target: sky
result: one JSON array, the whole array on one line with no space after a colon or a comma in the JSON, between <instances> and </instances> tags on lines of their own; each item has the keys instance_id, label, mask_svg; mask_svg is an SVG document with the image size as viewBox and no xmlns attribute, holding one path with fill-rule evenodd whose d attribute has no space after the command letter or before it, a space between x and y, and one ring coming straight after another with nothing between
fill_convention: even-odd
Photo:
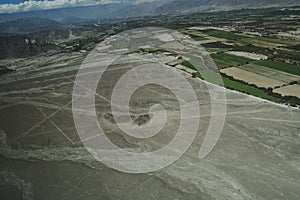
<instances>
[{"instance_id":1,"label":"sky","mask_svg":"<svg viewBox=\"0 0 300 200\"><path fill-rule=\"evenodd\" d=\"M0 13L6 13L21 12L35 10L44 10L57 8L68 7L84 6L95 5L110 3L116 3L127 2L152 1L150 0L0 0Z\"/></svg>"}]
</instances>

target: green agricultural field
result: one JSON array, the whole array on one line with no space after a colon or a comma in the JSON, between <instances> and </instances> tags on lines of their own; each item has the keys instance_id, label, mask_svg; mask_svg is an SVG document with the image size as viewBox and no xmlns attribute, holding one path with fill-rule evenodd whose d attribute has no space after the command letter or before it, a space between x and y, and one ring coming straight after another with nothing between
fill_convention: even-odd
<instances>
[{"instance_id":1,"label":"green agricultural field","mask_svg":"<svg viewBox=\"0 0 300 200\"><path fill-rule=\"evenodd\" d=\"M228 63L226 64L234 66L237 65L241 65L255 62L255 60L249 58L238 56L228 54L224 53L219 53L215 54L212 54L211 57L218 62L222 63Z\"/></svg>"},{"instance_id":2,"label":"green agricultural field","mask_svg":"<svg viewBox=\"0 0 300 200\"><path fill-rule=\"evenodd\" d=\"M202 41L207 40L207 39L201 36L191 36L192 39L196 41Z\"/></svg>"},{"instance_id":3,"label":"green agricultural field","mask_svg":"<svg viewBox=\"0 0 300 200\"><path fill-rule=\"evenodd\" d=\"M214 60L215 63L218 68L218 69L222 69L232 67L232 64L227 63L222 61L216 60Z\"/></svg>"},{"instance_id":4,"label":"green agricultural field","mask_svg":"<svg viewBox=\"0 0 300 200\"><path fill-rule=\"evenodd\" d=\"M227 48L205 48L206 51L210 53L220 53L225 52L231 49Z\"/></svg>"},{"instance_id":5,"label":"green agricultural field","mask_svg":"<svg viewBox=\"0 0 300 200\"><path fill-rule=\"evenodd\" d=\"M221 78L220 80L220 75L210 70L205 70L207 71L203 71L200 73L196 73L194 77L197 77L203 80L205 80L209 82L214 84L221 85L229 89L230 89L241 92L258 97L275 102L279 102L281 100L277 98L269 95L263 91L255 87L245 84L242 83L238 81L232 80L226 77L222 76L222 80ZM223 80L223 83L219 81Z\"/></svg>"},{"instance_id":6,"label":"green agricultural field","mask_svg":"<svg viewBox=\"0 0 300 200\"><path fill-rule=\"evenodd\" d=\"M202 59L199 59L199 58L188 55L182 55L184 56L190 59L188 60L190 61L184 61L180 64L191 69L199 71L199 70L202 71L206 70L207 68L204 64Z\"/></svg>"},{"instance_id":7,"label":"green agricultural field","mask_svg":"<svg viewBox=\"0 0 300 200\"><path fill-rule=\"evenodd\" d=\"M223 77L223 82L225 87L229 89L231 89L248 94L265 99L275 102L279 102L280 100L277 98L269 95L263 91L255 87L241 83L237 81L232 80L226 77Z\"/></svg>"},{"instance_id":8,"label":"green agricultural field","mask_svg":"<svg viewBox=\"0 0 300 200\"><path fill-rule=\"evenodd\" d=\"M263 91L255 87L245 84L242 83L238 81L232 80L226 77L222 76L222 80L221 78L220 80L220 75L210 70L204 70L199 73L198 71L194 76L195 77L196 77L214 84L221 85L225 86L226 88L231 89L248 94L265 99L276 102L280 101L281 100L277 98L269 95ZM185 61L180 64L194 70L195 68L189 61ZM219 81L223 80L223 83Z\"/></svg>"},{"instance_id":9,"label":"green agricultural field","mask_svg":"<svg viewBox=\"0 0 300 200\"><path fill-rule=\"evenodd\" d=\"M214 84L223 85L227 88L241 92L258 97L275 102L280 102L280 99L279 99L275 97L271 96L262 90L253 86L246 84L240 82L235 80L230 79L224 76L222 76L223 83L220 82L220 75L210 70L203 70L197 73L193 76L202 79ZM250 59L238 56L231 55L227 54L213 54L215 60L216 59L221 59L227 61L225 62L237 63L254 62L255 60ZM287 67L287 66L291 67L293 65L281 65L284 63L281 63L273 61L255 61L257 62L266 65L275 66L280 67L280 68L284 66ZM185 61L181 63L181 64L191 69L195 69L194 65L189 62L190 61ZM300 69L299 67L297 68Z\"/></svg>"},{"instance_id":10,"label":"green agricultural field","mask_svg":"<svg viewBox=\"0 0 300 200\"><path fill-rule=\"evenodd\" d=\"M298 66L289 64L276 61L266 60L262 60L264 61L258 61L254 64L259 65L273 69L274 69L288 73L300 76L300 67Z\"/></svg>"},{"instance_id":11,"label":"green agricultural field","mask_svg":"<svg viewBox=\"0 0 300 200\"><path fill-rule=\"evenodd\" d=\"M200 41L207 40L204 36L203 38L203 34L202 34L196 30L185 30L181 31L181 32L188 35L193 39L197 41Z\"/></svg>"},{"instance_id":12,"label":"green agricultural field","mask_svg":"<svg viewBox=\"0 0 300 200\"><path fill-rule=\"evenodd\" d=\"M300 76L294 75L277 70L272 69L258 65L252 64L248 64L250 65L243 65L238 67L240 68L250 72L255 73L259 75L274 79L275 80L281 81L286 83L290 83L295 81L299 81L300 80Z\"/></svg>"},{"instance_id":13,"label":"green agricultural field","mask_svg":"<svg viewBox=\"0 0 300 200\"><path fill-rule=\"evenodd\" d=\"M281 39L277 38L273 38L261 37L255 37L256 40L264 41L266 42L285 45L291 46L296 44L294 43L298 43L296 41L288 40Z\"/></svg>"},{"instance_id":14,"label":"green agricultural field","mask_svg":"<svg viewBox=\"0 0 300 200\"><path fill-rule=\"evenodd\" d=\"M196 68L188 61L184 61L180 64L186 67L191 69L196 70Z\"/></svg>"},{"instance_id":15,"label":"green agricultural field","mask_svg":"<svg viewBox=\"0 0 300 200\"><path fill-rule=\"evenodd\" d=\"M239 35L235 33L227 31L220 30L216 30L210 29L202 32L204 33L211 36L225 39L233 41L236 41L242 44L254 44L271 47L276 47L282 45L286 46L290 46L295 45L295 41L279 39L280 38L262 37L258 37L260 36L253 37L241 35ZM300 42L296 42L297 45Z\"/></svg>"},{"instance_id":16,"label":"green agricultural field","mask_svg":"<svg viewBox=\"0 0 300 200\"><path fill-rule=\"evenodd\" d=\"M203 34L196 30L182 30L181 32L184 34L192 36L202 36Z\"/></svg>"},{"instance_id":17,"label":"green agricultural field","mask_svg":"<svg viewBox=\"0 0 300 200\"><path fill-rule=\"evenodd\" d=\"M236 33L220 30L214 30L210 29L210 30L203 31L203 33L204 33L211 36L215 37L222 38L229 40L233 40L237 41L241 40L245 38L247 38L247 37L235 34Z\"/></svg>"}]
</instances>

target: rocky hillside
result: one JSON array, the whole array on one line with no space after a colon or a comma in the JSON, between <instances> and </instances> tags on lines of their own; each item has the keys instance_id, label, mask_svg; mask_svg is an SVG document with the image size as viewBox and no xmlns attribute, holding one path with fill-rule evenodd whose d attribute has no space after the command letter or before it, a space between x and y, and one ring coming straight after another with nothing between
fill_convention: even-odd
<instances>
[{"instance_id":1,"label":"rocky hillside","mask_svg":"<svg viewBox=\"0 0 300 200\"><path fill-rule=\"evenodd\" d=\"M10 36L0 36L0 59L11 58L18 58L32 56L40 53L45 52L51 49L57 49L56 45L44 39L40 39L36 37L33 36L35 35L14 35Z\"/></svg>"},{"instance_id":2,"label":"rocky hillside","mask_svg":"<svg viewBox=\"0 0 300 200\"><path fill-rule=\"evenodd\" d=\"M0 28L1 32L14 33L19 33L17 34L24 33L37 32L37 31L53 29L59 29L63 28L63 25L60 23L56 21L44 18L39 18L36 17L32 18L20 18L15 20L11 20L1 23L0 24Z\"/></svg>"},{"instance_id":3,"label":"rocky hillside","mask_svg":"<svg viewBox=\"0 0 300 200\"><path fill-rule=\"evenodd\" d=\"M32 56L52 49L56 49L57 47L54 42L59 39L65 39L69 37L70 33L69 29L65 27L61 24L55 21L47 19L39 18L23 18L5 22L0 24L0 59L11 58L16 58Z\"/></svg>"}]
</instances>

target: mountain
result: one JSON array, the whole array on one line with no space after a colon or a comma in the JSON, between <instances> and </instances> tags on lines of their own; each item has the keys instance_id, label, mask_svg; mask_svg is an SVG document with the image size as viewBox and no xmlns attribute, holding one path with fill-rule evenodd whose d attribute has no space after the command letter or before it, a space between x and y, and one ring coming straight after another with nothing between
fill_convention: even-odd
<instances>
[{"instance_id":1,"label":"mountain","mask_svg":"<svg viewBox=\"0 0 300 200\"><path fill-rule=\"evenodd\" d=\"M15 58L26 57L36 55L40 53L49 51L49 50L58 48L54 41L61 39L67 39L70 35L70 30L60 23L55 21L43 18L22 18L20 19L12 20L0 23L0 59L11 58Z\"/></svg>"},{"instance_id":2,"label":"mountain","mask_svg":"<svg viewBox=\"0 0 300 200\"><path fill-rule=\"evenodd\" d=\"M58 29L63 28L63 25L60 23L56 21L44 18L20 18L20 19L5 21L7 22L0 23L0 30L3 34L3 32L10 33L27 33L41 31L41 30Z\"/></svg>"},{"instance_id":3,"label":"mountain","mask_svg":"<svg viewBox=\"0 0 300 200\"><path fill-rule=\"evenodd\" d=\"M74 7L34 11L17 13L5 14L0 14L0 22L21 18L33 18L35 17L52 19L57 21L73 23L94 19L121 18L133 17L149 15L166 14L171 14L184 12L188 12L210 10L228 10L246 8L282 7L300 5L300 0L250 0L189 0L132 0L125 3L116 3L96 5L92 6Z\"/></svg>"},{"instance_id":4,"label":"mountain","mask_svg":"<svg viewBox=\"0 0 300 200\"><path fill-rule=\"evenodd\" d=\"M64 40L69 38L71 33L72 32L76 34L76 30L70 30L65 28L63 29L53 29L41 30L37 32L25 33L21 34L0 32L0 59L13 58L20 58L24 57L33 56L51 50L60 49L56 44L56 40Z\"/></svg>"},{"instance_id":5,"label":"mountain","mask_svg":"<svg viewBox=\"0 0 300 200\"><path fill-rule=\"evenodd\" d=\"M257 8L274 7L287 6L300 5L300 2L297 0L284 0L286 1L278 0L250 0L252 1L246 0L190 0L186 1L180 0L173 0L173 1L166 3L155 10L156 13L165 13L184 12L202 10L214 9L217 10L227 10L247 8Z\"/></svg>"},{"instance_id":6,"label":"mountain","mask_svg":"<svg viewBox=\"0 0 300 200\"><path fill-rule=\"evenodd\" d=\"M78 19L79 21L84 20L98 19L105 18L119 18L140 16L144 15L153 14L152 11L163 5L163 3L170 1L167 0L161 2L155 1L151 2L129 3L106 4L100 5L79 7L61 8L58 9L44 10L25 12L6 14L0 14L0 21L4 21L11 20L19 18L33 18L37 17L42 18L46 18L58 21L67 21L64 19ZM76 20L71 22L76 24Z\"/></svg>"},{"instance_id":7,"label":"mountain","mask_svg":"<svg viewBox=\"0 0 300 200\"><path fill-rule=\"evenodd\" d=\"M53 44L43 39L39 39L31 35L14 35L10 36L0 36L0 59L11 58L20 58L24 57L33 56L43 52L46 52L52 49L57 49L56 45Z\"/></svg>"}]
</instances>

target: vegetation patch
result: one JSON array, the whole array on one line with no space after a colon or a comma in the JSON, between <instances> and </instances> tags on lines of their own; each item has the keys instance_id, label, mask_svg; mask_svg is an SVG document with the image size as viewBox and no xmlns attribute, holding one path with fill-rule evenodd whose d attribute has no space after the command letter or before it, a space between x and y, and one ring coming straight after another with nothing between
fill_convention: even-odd
<instances>
[{"instance_id":1,"label":"vegetation patch","mask_svg":"<svg viewBox=\"0 0 300 200\"><path fill-rule=\"evenodd\" d=\"M238 35L232 32L220 30L208 29L210 30L206 30L202 32L204 33L211 36L215 37L222 38L229 40L239 41L248 37L244 36Z\"/></svg>"},{"instance_id":2,"label":"vegetation patch","mask_svg":"<svg viewBox=\"0 0 300 200\"><path fill-rule=\"evenodd\" d=\"M230 67L232 68L228 68L221 70L221 72L229 76L231 76L236 80L241 80L248 84L253 84L257 86L257 87L268 88L272 88L284 86L285 82L279 81L275 79L257 74L257 73L250 72L240 68L234 67Z\"/></svg>"},{"instance_id":3,"label":"vegetation patch","mask_svg":"<svg viewBox=\"0 0 300 200\"><path fill-rule=\"evenodd\" d=\"M207 40L205 37L199 36L191 36L192 39L196 41L202 41Z\"/></svg>"},{"instance_id":4,"label":"vegetation patch","mask_svg":"<svg viewBox=\"0 0 300 200\"><path fill-rule=\"evenodd\" d=\"M294 45L295 43L295 41L287 40L279 39L279 38L263 37L255 37L256 40L267 42L272 43L284 45Z\"/></svg>"},{"instance_id":5,"label":"vegetation patch","mask_svg":"<svg viewBox=\"0 0 300 200\"><path fill-rule=\"evenodd\" d=\"M257 87L246 84L240 81L234 80L234 79L227 76L223 75L223 81L224 85L226 88L241 92L258 97L269 100L275 102L280 102L280 99L279 99L275 97L271 96Z\"/></svg>"},{"instance_id":6,"label":"vegetation patch","mask_svg":"<svg viewBox=\"0 0 300 200\"><path fill-rule=\"evenodd\" d=\"M285 83L289 83L300 80L300 76L294 75L277 70L253 64L248 64L250 65L243 65L238 68L240 68L250 72L252 72L262 76L270 78L281 81Z\"/></svg>"},{"instance_id":7,"label":"vegetation patch","mask_svg":"<svg viewBox=\"0 0 300 200\"><path fill-rule=\"evenodd\" d=\"M256 61L254 60L249 58L233 55L225 53L218 53L216 54L212 54L211 56L214 60L224 62L228 64L233 66L236 65L242 65L252 63Z\"/></svg>"},{"instance_id":8,"label":"vegetation patch","mask_svg":"<svg viewBox=\"0 0 300 200\"><path fill-rule=\"evenodd\" d=\"M198 70L193 66L195 65L193 65L188 61L184 61L180 64L188 68L195 70Z\"/></svg>"},{"instance_id":9,"label":"vegetation patch","mask_svg":"<svg viewBox=\"0 0 300 200\"><path fill-rule=\"evenodd\" d=\"M255 63L255 64L259 65L273 69L275 69L284 72L300 76L300 67L298 66L289 64L276 61L266 60L262 60L264 61L259 61Z\"/></svg>"}]
</instances>

